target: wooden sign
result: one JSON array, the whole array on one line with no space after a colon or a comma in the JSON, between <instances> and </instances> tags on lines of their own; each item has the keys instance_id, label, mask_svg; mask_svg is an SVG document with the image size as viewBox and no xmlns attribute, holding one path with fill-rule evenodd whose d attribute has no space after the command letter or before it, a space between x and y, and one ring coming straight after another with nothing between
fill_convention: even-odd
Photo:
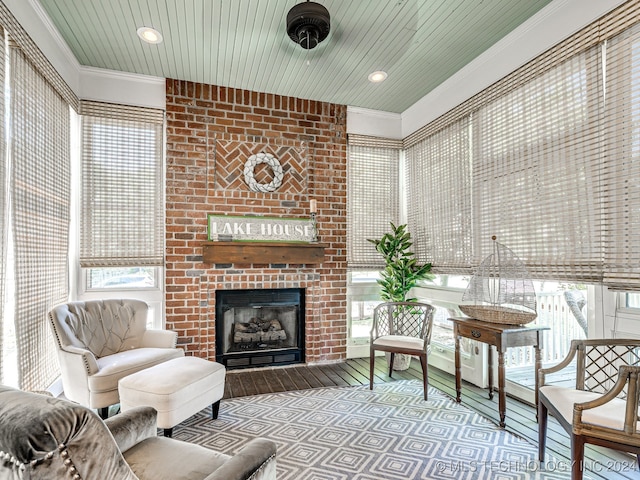
<instances>
[{"instance_id":1,"label":"wooden sign","mask_svg":"<svg viewBox=\"0 0 640 480\"><path fill-rule=\"evenodd\" d=\"M208 214L208 241L222 241L287 242L311 242L314 237L314 225L311 219L305 218L287 218L256 216L233 216Z\"/></svg>"}]
</instances>

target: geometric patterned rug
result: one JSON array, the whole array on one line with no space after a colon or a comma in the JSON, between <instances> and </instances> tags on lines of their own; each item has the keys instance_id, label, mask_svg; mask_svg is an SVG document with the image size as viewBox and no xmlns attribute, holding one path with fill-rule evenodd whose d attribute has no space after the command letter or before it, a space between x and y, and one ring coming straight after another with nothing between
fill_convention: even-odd
<instances>
[{"instance_id":1,"label":"geometric patterned rug","mask_svg":"<svg viewBox=\"0 0 640 480\"><path fill-rule=\"evenodd\" d=\"M277 480L336 480L527 479L568 479L568 470L540 471L537 461L537 447L503 429L430 386L428 402L423 400L422 386L418 381L409 380L375 385L373 392L366 386L332 387L235 398L222 401L218 419L212 421L209 408L202 411L174 428L174 438L202 445L231 455L252 438L264 436L277 443ZM548 463L553 465L553 458L548 454Z\"/></svg>"}]
</instances>

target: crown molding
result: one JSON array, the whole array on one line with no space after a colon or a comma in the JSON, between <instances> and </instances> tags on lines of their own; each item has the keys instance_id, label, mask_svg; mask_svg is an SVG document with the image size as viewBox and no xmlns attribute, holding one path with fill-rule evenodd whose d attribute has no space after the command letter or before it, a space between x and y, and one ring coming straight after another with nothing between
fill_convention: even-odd
<instances>
[{"instance_id":1,"label":"crown molding","mask_svg":"<svg viewBox=\"0 0 640 480\"><path fill-rule=\"evenodd\" d=\"M73 91L79 98L165 109L165 79L161 78L82 66L76 58L38 0L2 0L36 44Z\"/></svg>"}]
</instances>

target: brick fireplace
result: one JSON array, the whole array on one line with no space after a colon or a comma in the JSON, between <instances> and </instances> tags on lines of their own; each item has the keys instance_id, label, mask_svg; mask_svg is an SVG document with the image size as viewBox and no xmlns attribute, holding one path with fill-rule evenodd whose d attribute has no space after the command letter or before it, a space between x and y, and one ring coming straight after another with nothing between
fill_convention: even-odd
<instances>
[{"instance_id":1,"label":"brick fireplace","mask_svg":"<svg viewBox=\"0 0 640 480\"><path fill-rule=\"evenodd\" d=\"M179 343L190 355L216 360L215 293L219 290L282 289L303 289L305 293L304 359L308 363L320 363L344 360L346 355L346 106L168 79L167 83L166 250L166 328L179 332ZM207 214L297 218L308 217L311 198L317 202L320 241L325 248L323 261L309 264L281 263L236 263L208 262L203 259L203 244L207 239ZM267 193L251 191L244 181L243 167L248 157L265 151L277 157L285 173L282 185L276 191ZM267 184L272 177L266 165L258 165L254 171L256 181Z\"/></svg>"}]
</instances>

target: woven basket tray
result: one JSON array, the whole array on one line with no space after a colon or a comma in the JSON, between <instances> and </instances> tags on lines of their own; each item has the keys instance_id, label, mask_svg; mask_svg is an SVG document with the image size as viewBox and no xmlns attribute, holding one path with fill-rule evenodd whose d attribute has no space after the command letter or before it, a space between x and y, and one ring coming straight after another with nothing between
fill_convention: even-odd
<instances>
[{"instance_id":1,"label":"woven basket tray","mask_svg":"<svg viewBox=\"0 0 640 480\"><path fill-rule=\"evenodd\" d=\"M538 313L528 312L506 307L483 305L459 305L460 310L471 318L492 323L522 325L529 323L536 319Z\"/></svg>"}]
</instances>

